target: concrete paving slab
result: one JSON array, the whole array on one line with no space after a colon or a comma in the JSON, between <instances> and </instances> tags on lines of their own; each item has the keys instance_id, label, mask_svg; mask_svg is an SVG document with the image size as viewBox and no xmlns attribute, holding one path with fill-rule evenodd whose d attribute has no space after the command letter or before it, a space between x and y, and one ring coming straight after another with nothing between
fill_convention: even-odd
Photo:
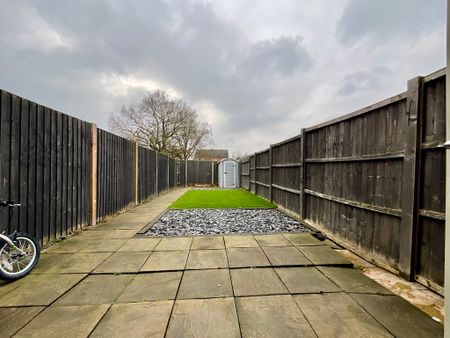
<instances>
[{"instance_id":1,"label":"concrete paving slab","mask_svg":"<svg viewBox=\"0 0 450 338\"><path fill-rule=\"evenodd\" d=\"M187 262L186 269L198 269L219 268L225 268L228 266L226 253L225 250L195 250L190 252Z\"/></svg>"},{"instance_id":2,"label":"concrete paving slab","mask_svg":"<svg viewBox=\"0 0 450 338\"><path fill-rule=\"evenodd\" d=\"M352 266L351 262L334 250L327 246L303 246L298 248L310 261L316 265L343 265Z\"/></svg>"},{"instance_id":3,"label":"concrete paving slab","mask_svg":"<svg viewBox=\"0 0 450 338\"><path fill-rule=\"evenodd\" d=\"M94 270L94 273L129 273L138 272L144 264L148 257L150 256L151 252L116 252L107 259L100 265Z\"/></svg>"},{"instance_id":4,"label":"concrete paving slab","mask_svg":"<svg viewBox=\"0 0 450 338\"><path fill-rule=\"evenodd\" d=\"M191 250L199 250L218 249L225 249L224 240L222 236L202 236L200 237L194 237L193 240Z\"/></svg>"},{"instance_id":5,"label":"concrete paving slab","mask_svg":"<svg viewBox=\"0 0 450 338\"><path fill-rule=\"evenodd\" d=\"M319 337L393 337L357 303L348 295L344 293L325 293L323 294L313 294L297 295L293 296L296 302L312 327Z\"/></svg>"},{"instance_id":6,"label":"concrete paving slab","mask_svg":"<svg viewBox=\"0 0 450 338\"><path fill-rule=\"evenodd\" d=\"M19 287L9 292L0 298L0 306L28 306L49 305L80 281L86 276L83 274L66 274L62 275L30 275L25 277Z\"/></svg>"},{"instance_id":7,"label":"concrete paving slab","mask_svg":"<svg viewBox=\"0 0 450 338\"><path fill-rule=\"evenodd\" d=\"M48 248L44 250L43 249L43 253L74 253L78 252L90 244L88 242L87 240L81 240L76 236L77 237L67 239L55 244Z\"/></svg>"},{"instance_id":8,"label":"concrete paving slab","mask_svg":"<svg viewBox=\"0 0 450 338\"><path fill-rule=\"evenodd\" d=\"M180 299L206 298L223 297L232 297L233 295L231 284L229 271L225 269L221 270L214 269L214 270L185 271L182 280L177 298Z\"/></svg>"},{"instance_id":9,"label":"concrete paving slab","mask_svg":"<svg viewBox=\"0 0 450 338\"><path fill-rule=\"evenodd\" d=\"M13 290L17 288L23 284L29 277L26 277L13 282L8 282L1 280L0 281L0 297L4 296L4 295Z\"/></svg>"},{"instance_id":10,"label":"concrete paving slab","mask_svg":"<svg viewBox=\"0 0 450 338\"><path fill-rule=\"evenodd\" d=\"M258 243L256 241L253 236L240 235L238 236L226 236L224 237L225 243L226 248L249 247L258 247Z\"/></svg>"},{"instance_id":11,"label":"concrete paving slab","mask_svg":"<svg viewBox=\"0 0 450 338\"><path fill-rule=\"evenodd\" d=\"M174 300L182 277L182 271L178 272L170 272L148 273L136 275L130 284L126 288L117 300L116 303L125 303L146 302L160 300Z\"/></svg>"},{"instance_id":12,"label":"concrete paving slab","mask_svg":"<svg viewBox=\"0 0 450 338\"><path fill-rule=\"evenodd\" d=\"M288 247L262 247L265 253L273 266L292 266L296 265L298 266L313 265L298 249L296 249L293 245Z\"/></svg>"},{"instance_id":13,"label":"concrete paving slab","mask_svg":"<svg viewBox=\"0 0 450 338\"><path fill-rule=\"evenodd\" d=\"M89 273L106 260L112 253L75 253L73 254L42 254L38 263L31 273L34 274L45 274L78 273Z\"/></svg>"},{"instance_id":14,"label":"concrete paving slab","mask_svg":"<svg viewBox=\"0 0 450 338\"><path fill-rule=\"evenodd\" d=\"M172 251L185 250L189 250L191 246L192 240L192 238L187 237L189 238L184 237L176 238L173 237L169 238L162 238L160 242L156 247L155 250L158 251Z\"/></svg>"},{"instance_id":15,"label":"concrete paving slab","mask_svg":"<svg viewBox=\"0 0 450 338\"><path fill-rule=\"evenodd\" d=\"M290 295L281 295L279 296L243 297L236 298L238 314L242 335L244 337L317 337L304 316Z\"/></svg>"},{"instance_id":16,"label":"concrete paving slab","mask_svg":"<svg viewBox=\"0 0 450 338\"><path fill-rule=\"evenodd\" d=\"M264 267L271 266L270 262L269 262L261 248L257 247L253 247L251 248L231 248L227 249L228 261L230 267Z\"/></svg>"},{"instance_id":17,"label":"concrete paving slab","mask_svg":"<svg viewBox=\"0 0 450 338\"><path fill-rule=\"evenodd\" d=\"M279 234L275 235L262 235L254 236L254 237L260 246L288 246L292 245L283 235Z\"/></svg>"},{"instance_id":18,"label":"concrete paving slab","mask_svg":"<svg viewBox=\"0 0 450 338\"><path fill-rule=\"evenodd\" d=\"M9 308L0 308L0 338L4 338L11 337L20 329L32 319L40 312L46 307L11 307Z\"/></svg>"},{"instance_id":19,"label":"concrete paving slab","mask_svg":"<svg viewBox=\"0 0 450 338\"><path fill-rule=\"evenodd\" d=\"M104 239L98 238L100 239L90 240L86 240L87 244L87 245L82 248L79 252L113 252L118 250L127 240L125 239Z\"/></svg>"},{"instance_id":20,"label":"concrete paving slab","mask_svg":"<svg viewBox=\"0 0 450 338\"><path fill-rule=\"evenodd\" d=\"M137 230L95 230L97 231L91 230L86 230L88 231L84 231L79 235L80 239L127 239L132 237L139 231Z\"/></svg>"},{"instance_id":21,"label":"concrete paving slab","mask_svg":"<svg viewBox=\"0 0 450 338\"><path fill-rule=\"evenodd\" d=\"M284 237L290 242L294 245L298 246L319 245L325 245L324 243L313 236L309 233L290 233L288 234L283 234Z\"/></svg>"},{"instance_id":22,"label":"concrete paving slab","mask_svg":"<svg viewBox=\"0 0 450 338\"><path fill-rule=\"evenodd\" d=\"M368 312L379 322L397 337L443 337L443 326L421 311L398 296L390 296L361 294L352 294L351 296Z\"/></svg>"},{"instance_id":23,"label":"concrete paving slab","mask_svg":"<svg viewBox=\"0 0 450 338\"><path fill-rule=\"evenodd\" d=\"M151 253L150 257L147 260L143 266L140 271L142 272L157 271L163 271L184 270L189 251L166 251L158 252L156 251Z\"/></svg>"},{"instance_id":24,"label":"concrete paving slab","mask_svg":"<svg viewBox=\"0 0 450 338\"><path fill-rule=\"evenodd\" d=\"M154 250L157 245L160 241L162 239L158 238L132 238L127 241L122 247L120 247L119 251L150 251Z\"/></svg>"},{"instance_id":25,"label":"concrete paving slab","mask_svg":"<svg viewBox=\"0 0 450 338\"><path fill-rule=\"evenodd\" d=\"M381 294L392 295L392 292L382 286L366 276L357 270L353 268L337 267L318 267L318 269L336 284L340 286L344 290L347 292Z\"/></svg>"},{"instance_id":26,"label":"concrete paving slab","mask_svg":"<svg viewBox=\"0 0 450 338\"><path fill-rule=\"evenodd\" d=\"M230 270L233 288L235 297L236 296L271 295L280 294L288 294L288 290L284 286L272 268L256 268L254 269L242 269Z\"/></svg>"},{"instance_id":27,"label":"concrete paving slab","mask_svg":"<svg viewBox=\"0 0 450 338\"><path fill-rule=\"evenodd\" d=\"M290 267L288 268L276 268L275 270L282 281L291 293L310 293L333 292L338 292L343 290L337 286L314 267Z\"/></svg>"},{"instance_id":28,"label":"concrete paving slab","mask_svg":"<svg viewBox=\"0 0 450 338\"><path fill-rule=\"evenodd\" d=\"M109 305L85 305L81 306L56 306L48 307L43 311L15 335L15 337L41 337L52 338L69 337L73 338L80 337L87 337L108 309Z\"/></svg>"},{"instance_id":29,"label":"concrete paving slab","mask_svg":"<svg viewBox=\"0 0 450 338\"><path fill-rule=\"evenodd\" d=\"M54 305L85 305L108 304L112 304L119 296L135 276L131 275L90 275L80 283L61 297Z\"/></svg>"},{"instance_id":30,"label":"concrete paving slab","mask_svg":"<svg viewBox=\"0 0 450 338\"><path fill-rule=\"evenodd\" d=\"M109 230L113 228L119 230L119 229L128 230L126 229L134 230L136 227L140 229L141 228L150 222L153 218L160 213L157 211L144 211L140 213L131 212L127 212L116 216L105 222L100 223L93 227L92 226L92 230Z\"/></svg>"},{"instance_id":31,"label":"concrete paving slab","mask_svg":"<svg viewBox=\"0 0 450 338\"><path fill-rule=\"evenodd\" d=\"M217 298L213 299L177 300L175 303L171 319L170 320L166 337L190 337L207 338L212 337L231 338L240 337L240 333L235 306L233 298Z\"/></svg>"},{"instance_id":32,"label":"concrete paving slab","mask_svg":"<svg viewBox=\"0 0 450 338\"><path fill-rule=\"evenodd\" d=\"M91 337L164 337L165 330L168 322L173 304L173 301L155 301L157 302L145 303L123 304L116 304L111 307L90 336Z\"/></svg>"}]
</instances>

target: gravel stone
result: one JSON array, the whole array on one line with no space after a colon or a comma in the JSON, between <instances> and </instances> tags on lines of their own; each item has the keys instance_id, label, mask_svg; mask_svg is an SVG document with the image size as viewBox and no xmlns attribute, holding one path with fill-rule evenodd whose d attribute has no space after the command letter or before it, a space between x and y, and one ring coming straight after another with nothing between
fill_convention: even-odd
<instances>
[{"instance_id":1,"label":"gravel stone","mask_svg":"<svg viewBox=\"0 0 450 338\"><path fill-rule=\"evenodd\" d=\"M201 235L228 234L241 234L245 233L254 234L261 234L277 232L309 232L308 229L292 218L287 216L279 211L272 209L175 209L169 211L165 214L150 228L146 234L148 236L178 236Z\"/></svg>"}]
</instances>

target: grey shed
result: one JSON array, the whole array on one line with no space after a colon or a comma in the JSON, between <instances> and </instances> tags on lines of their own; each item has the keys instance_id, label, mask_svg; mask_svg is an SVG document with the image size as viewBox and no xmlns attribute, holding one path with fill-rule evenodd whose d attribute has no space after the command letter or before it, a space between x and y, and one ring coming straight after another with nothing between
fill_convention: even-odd
<instances>
[{"instance_id":1,"label":"grey shed","mask_svg":"<svg viewBox=\"0 0 450 338\"><path fill-rule=\"evenodd\" d=\"M229 158L221 160L218 164L218 183L219 187L224 188L239 188L239 161Z\"/></svg>"}]
</instances>

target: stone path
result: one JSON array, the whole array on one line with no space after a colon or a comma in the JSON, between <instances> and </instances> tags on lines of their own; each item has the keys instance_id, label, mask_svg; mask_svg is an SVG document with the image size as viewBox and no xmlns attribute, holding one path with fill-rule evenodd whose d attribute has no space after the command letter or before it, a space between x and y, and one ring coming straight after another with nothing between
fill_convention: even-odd
<instances>
[{"instance_id":1,"label":"stone path","mask_svg":"<svg viewBox=\"0 0 450 338\"><path fill-rule=\"evenodd\" d=\"M164 337L334 337L363 336L438 337L443 335L442 326L416 308L354 269L344 257L309 234L286 234L202 237L151 238L134 235L184 191L176 190L110 220L46 250L32 274L21 280L0 286L0 337L16 336L57 337L124 337Z\"/></svg>"}]
</instances>

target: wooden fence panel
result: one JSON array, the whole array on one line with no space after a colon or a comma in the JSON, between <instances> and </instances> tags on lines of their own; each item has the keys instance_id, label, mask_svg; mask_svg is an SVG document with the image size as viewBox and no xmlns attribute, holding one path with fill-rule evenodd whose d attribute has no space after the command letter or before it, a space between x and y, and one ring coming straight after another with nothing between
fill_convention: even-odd
<instances>
[{"instance_id":1,"label":"wooden fence panel","mask_svg":"<svg viewBox=\"0 0 450 338\"><path fill-rule=\"evenodd\" d=\"M305 219L312 224L365 256L375 260L394 270L399 271L400 250L402 186L403 169L404 129L407 124L406 105L406 95L404 94L330 123L307 129L303 136L306 142L305 165ZM367 129L362 126L372 126Z\"/></svg>"},{"instance_id":2,"label":"wooden fence panel","mask_svg":"<svg viewBox=\"0 0 450 338\"><path fill-rule=\"evenodd\" d=\"M272 145L272 199L275 204L284 209L300 217L301 189L302 178L301 173L301 134L288 140Z\"/></svg>"},{"instance_id":3,"label":"wooden fence panel","mask_svg":"<svg viewBox=\"0 0 450 338\"><path fill-rule=\"evenodd\" d=\"M255 194L256 194L266 199L270 199L270 184L271 186L270 167L271 163L270 156L270 148L261 152L255 153Z\"/></svg>"},{"instance_id":4,"label":"wooden fence panel","mask_svg":"<svg viewBox=\"0 0 450 338\"><path fill-rule=\"evenodd\" d=\"M0 231L11 233L15 231L27 232L37 238L42 244L60 237L87 224L89 207L88 200L82 197L89 192L89 182L81 178L90 176L90 166L87 157L90 153L90 135L86 135L86 130L90 127L89 123L79 120L4 91L0 91L0 162L0 200L14 200L22 205L17 209L0 208ZM72 146L74 137L79 141L79 149ZM75 167L68 157L72 159L79 153ZM77 130L72 130L72 125L78 125ZM81 179L72 180L77 174ZM67 203L69 198L72 203Z\"/></svg>"},{"instance_id":5,"label":"wooden fence panel","mask_svg":"<svg viewBox=\"0 0 450 338\"><path fill-rule=\"evenodd\" d=\"M138 163L139 167L138 174L138 191L139 203L141 203L152 197L157 196L157 190L156 161L157 156L156 152L147 148L140 146L138 152L139 159Z\"/></svg>"},{"instance_id":6,"label":"wooden fence panel","mask_svg":"<svg viewBox=\"0 0 450 338\"><path fill-rule=\"evenodd\" d=\"M169 188L174 188L176 185L177 178L176 177L176 160L172 158L169 158Z\"/></svg>"},{"instance_id":7,"label":"wooden fence panel","mask_svg":"<svg viewBox=\"0 0 450 338\"><path fill-rule=\"evenodd\" d=\"M184 160L179 160L178 163L178 176L177 174L178 180L178 186L182 186L183 187L187 185L186 178L186 161Z\"/></svg>"},{"instance_id":8,"label":"wooden fence panel","mask_svg":"<svg viewBox=\"0 0 450 338\"><path fill-rule=\"evenodd\" d=\"M432 287L439 292L443 294L444 278L444 272L445 204L445 149L443 145L445 141L445 110L446 105L445 84L445 69L426 77L424 83L424 110L422 118L420 173L418 206L417 253L416 279L424 284Z\"/></svg>"},{"instance_id":9,"label":"wooden fence panel","mask_svg":"<svg viewBox=\"0 0 450 338\"><path fill-rule=\"evenodd\" d=\"M158 193L162 193L168 190L169 184L169 159L168 155L158 154Z\"/></svg>"},{"instance_id":10,"label":"wooden fence panel","mask_svg":"<svg viewBox=\"0 0 450 338\"><path fill-rule=\"evenodd\" d=\"M213 174L214 167L216 162L210 161L197 160L187 161L187 186L204 185L211 185L214 183Z\"/></svg>"},{"instance_id":11,"label":"wooden fence panel","mask_svg":"<svg viewBox=\"0 0 450 338\"><path fill-rule=\"evenodd\" d=\"M255 155L251 155L249 161L250 186L250 190L252 193L256 193L256 178L255 159Z\"/></svg>"},{"instance_id":12,"label":"wooden fence panel","mask_svg":"<svg viewBox=\"0 0 450 338\"><path fill-rule=\"evenodd\" d=\"M97 129L98 144L97 157L98 168L97 173L97 199L98 203L97 210L97 222L105 217L127 209L135 203L135 167L135 143L108 132L101 129Z\"/></svg>"},{"instance_id":13,"label":"wooden fence panel","mask_svg":"<svg viewBox=\"0 0 450 338\"><path fill-rule=\"evenodd\" d=\"M250 165L250 161L248 157L240 162L240 186L248 190L250 189L250 169L249 171Z\"/></svg>"}]
</instances>

